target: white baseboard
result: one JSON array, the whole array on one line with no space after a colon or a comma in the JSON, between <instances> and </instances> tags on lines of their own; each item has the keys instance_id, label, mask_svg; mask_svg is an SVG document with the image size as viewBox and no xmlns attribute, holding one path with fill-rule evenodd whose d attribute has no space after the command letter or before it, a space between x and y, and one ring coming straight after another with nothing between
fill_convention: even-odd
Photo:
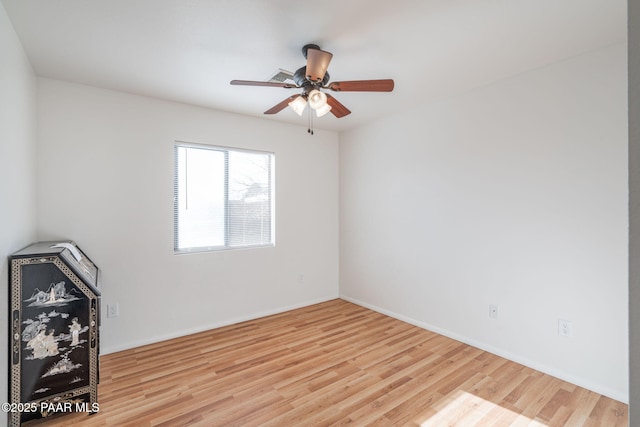
<instances>
[{"instance_id":1,"label":"white baseboard","mask_svg":"<svg viewBox=\"0 0 640 427\"><path fill-rule=\"evenodd\" d=\"M100 351L101 355L105 355L160 342L218 328L256 319L305 307L339 298L335 295L306 301L292 305L250 314L210 324L203 325L193 328L176 331L168 334L160 335L139 340L112 346L101 346Z\"/></svg>"},{"instance_id":2,"label":"white baseboard","mask_svg":"<svg viewBox=\"0 0 640 427\"><path fill-rule=\"evenodd\" d=\"M592 382L587 379L570 375L565 372L529 359L492 346L438 327L408 317L345 295L341 294L340 298L344 300L380 313L413 325L464 343L499 356L536 370L603 395L627 404L629 403L629 393L617 390Z\"/></svg>"}]
</instances>

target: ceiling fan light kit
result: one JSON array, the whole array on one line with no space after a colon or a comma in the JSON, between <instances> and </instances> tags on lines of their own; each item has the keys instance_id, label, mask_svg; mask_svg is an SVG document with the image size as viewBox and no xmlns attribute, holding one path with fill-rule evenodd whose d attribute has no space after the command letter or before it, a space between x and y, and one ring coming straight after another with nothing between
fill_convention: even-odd
<instances>
[{"instance_id":1,"label":"ceiling fan light kit","mask_svg":"<svg viewBox=\"0 0 640 427\"><path fill-rule=\"evenodd\" d=\"M331 106L327 104L324 104L322 107L318 108L315 109L317 117L321 117L325 115L331 111Z\"/></svg>"},{"instance_id":2,"label":"ceiling fan light kit","mask_svg":"<svg viewBox=\"0 0 640 427\"><path fill-rule=\"evenodd\" d=\"M352 112L332 96L324 93L319 89L326 89L338 92L344 91L391 92L394 87L394 81L390 79L346 81L329 83L330 76L327 70L333 56L330 52L321 50L319 46L314 44L307 44L302 49L303 56L307 59L307 64L296 71L293 76L294 84L284 82L280 83L272 81L266 82L242 80L231 80L230 85L261 86L302 89L302 93L288 98L263 113L266 114L276 114L288 106L301 116L308 102L311 109L315 110L317 117L321 117L330 112L337 118L344 117ZM313 135L311 113L309 119L309 133Z\"/></svg>"},{"instance_id":3,"label":"ceiling fan light kit","mask_svg":"<svg viewBox=\"0 0 640 427\"><path fill-rule=\"evenodd\" d=\"M294 112L300 116L302 116L302 114L307 104L307 102L304 98L303 96L298 96L292 101L288 103L288 105Z\"/></svg>"},{"instance_id":4,"label":"ceiling fan light kit","mask_svg":"<svg viewBox=\"0 0 640 427\"><path fill-rule=\"evenodd\" d=\"M314 89L309 92L308 97L308 102L311 108L318 109L324 107L327 103L327 96L323 93L316 89Z\"/></svg>"}]
</instances>

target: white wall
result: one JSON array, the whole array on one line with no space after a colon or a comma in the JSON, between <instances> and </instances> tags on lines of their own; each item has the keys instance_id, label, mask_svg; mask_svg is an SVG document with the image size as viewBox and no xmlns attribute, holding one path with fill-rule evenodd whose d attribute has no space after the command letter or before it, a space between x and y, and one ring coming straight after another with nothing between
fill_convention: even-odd
<instances>
[{"instance_id":1,"label":"white wall","mask_svg":"<svg viewBox=\"0 0 640 427\"><path fill-rule=\"evenodd\" d=\"M507 357L623 401L628 401L627 248L627 145L626 46L616 45L517 76L434 105L416 106L391 117L340 136L340 292L343 297ZM572 320L573 337L558 337L558 318ZM498 320L488 318L489 304L499 305Z\"/></svg>"},{"instance_id":2,"label":"white wall","mask_svg":"<svg viewBox=\"0 0 640 427\"><path fill-rule=\"evenodd\" d=\"M336 133L319 131L309 137L305 128L47 79L39 79L38 216L38 236L40 240L67 238L75 240L102 270L103 309L101 335L101 352L106 353L338 297L338 138ZM276 247L184 255L173 255L173 144L175 140L274 151L276 156ZM106 305L118 302L121 316L106 319ZM304 275L303 283L298 282L299 273Z\"/></svg>"},{"instance_id":3,"label":"white wall","mask_svg":"<svg viewBox=\"0 0 640 427\"><path fill-rule=\"evenodd\" d=\"M36 81L34 73L1 3L0 4L0 166L0 244L0 278L5 284L8 277L8 267L7 256L35 240L35 169L36 119ZM7 338L2 338L0 342L0 397L1 402L8 402L7 380ZM7 287L0 294L0 331L7 331ZM5 424L6 418L0 415L0 425Z\"/></svg>"},{"instance_id":4,"label":"white wall","mask_svg":"<svg viewBox=\"0 0 640 427\"><path fill-rule=\"evenodd\" d=\"M629 244L629 279L630 359L630 402L634 402L629 408L629 425L634 426L640 424L640 391L640 6L639 2L628 1L628 83L629 111L628 115L629 123Z\"/></svg>"}]
</instances>

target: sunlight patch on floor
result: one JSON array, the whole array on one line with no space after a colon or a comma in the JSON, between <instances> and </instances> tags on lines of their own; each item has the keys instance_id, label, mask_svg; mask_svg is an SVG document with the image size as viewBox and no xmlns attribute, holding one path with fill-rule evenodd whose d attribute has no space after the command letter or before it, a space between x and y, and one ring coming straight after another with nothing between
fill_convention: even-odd
<instances>
[{"instance_id":1,"label":"sunlight patch on floor","mask_svg":"<svg viewBox=\"0 0 640 427\"><path fill-rule=\"evenodd\" d=\"M444 398L442 402L432 407L438 413L420 423L420 427L465 426L517 426L540 427L549 427L546 424L517 413L485 399L464 391L459 390L451 395Z\"/></svg>"}]
</instances>

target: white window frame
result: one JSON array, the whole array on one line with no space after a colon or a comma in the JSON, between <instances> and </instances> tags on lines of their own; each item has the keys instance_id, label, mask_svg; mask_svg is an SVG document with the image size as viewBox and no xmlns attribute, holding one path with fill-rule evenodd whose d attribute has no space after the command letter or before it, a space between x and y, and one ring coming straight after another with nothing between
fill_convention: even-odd
<instances>
[{"instance_id":1,"label":"white window frame","mask_svg":"<svg viewBox=\"0 0 640 427\"><path fill-rule=\"evenodd\" d=\"M174 219L173 223L174 239L174 254L182 254L219 251L271 247L275 246L275 153L266 151L256 150L179 141L174 141L173 151L174 167ZM178 162L178 150L181 148L192 149L200 149L223 152L225 156L224 187L224 245L191 247L179 247L179 236L180 222L179 218L180 212L179 199L180 201L179 176L180 170ZM268 197L270 210L270 217L269 242L255 244L235 245L229 245L229 238L231 231L229 208L229 152L241 152L269 156L268 178L269 182L269 193Z\"/></svg>"}]
</instances>

